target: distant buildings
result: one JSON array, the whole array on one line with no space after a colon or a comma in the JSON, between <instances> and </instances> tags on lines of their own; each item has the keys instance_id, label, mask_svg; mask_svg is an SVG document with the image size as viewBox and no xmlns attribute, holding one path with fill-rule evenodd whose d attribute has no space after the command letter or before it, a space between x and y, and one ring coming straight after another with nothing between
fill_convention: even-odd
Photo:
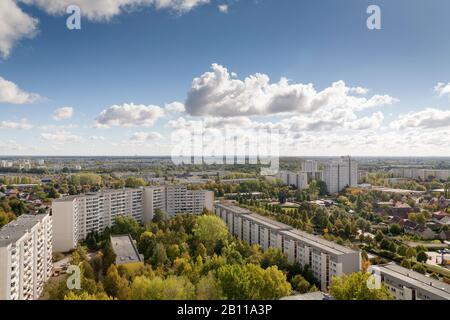
<instances>
[{"instance_id":1,"label":"distant buildings","mask_svg":"<svg viewBox=\"0 0 450 320\"><path fill-rule=\"evenodd\" d=\"M298 190L302 190L308 188L309 184L312 180L323 180L323 172L318 170L318 163L313 160L307 160L301 163L301 171L296 172L290 171L280 171L277 178L281 179L284 185L295 186Z\"/></svg>"},{"instance_id":2,"label":"distant buildings","mask_svg":"<svg viewBox=\"0 0 450 320\"><path fill-rule=\"evenodd\" d=\"M450 285L405 268L402 267L393 263L383 265L376 265L368 267L370 272L380 277L381 282L385 284L394 297L399 300L450 300Z\"/></svg>"},{"instance_id":3,"label":"distant buildings","mask_svg":"<svg viewBox=\"0 0 450 320\"><path fill-rule=\"evenodd\" d=\"M358 180L358 163L350 157L346 156L347 157L342 157L338 160L335 160L326 165L323 176L329 192L331 194L337 193L341 191L348 186L357 186Z\"/></svg>"},{"instance_id":4,"label":"distant buildings","mask_svg":"<svg viewBox=\"0 0 450 320\"><path fill-rule=\"evenodd\" d=\"M43 290L44 283L51 277L52 269L52 217L47 214L41 215L23 215L0 229L0 300L33 300L39 298Z\"/></svg>"},{"instance_id":5,"label":"distant buildings","mask_svg":"<svg viewBox=\"0 0 450 320\"><path fill-rule=\"evenodd\" d=\"M426 169L415 168L405 167L400 167L398 168L394 168L389 171L395 177L420 180L424 180L422 181L433 179L444 180L448 180L450 177L450 170Z\"/></svg>"},{"instance_id":6,"label":"distant buildings","mask_svg":"<svg viewBox=\"0 0 450 320\"><path fill-rule=\"evenodd\" d=\"M298 190L302 190L307 188L308 186L308 177L306 172L298 172L284 171L280 171L278 175L279 179L281 179L283 184L286 185L291 186L295 186Z\"/></svg>"},{"instance_id":7,"label":"distant buildings","mask_svg":"<svg viewBox=\"0 0 450 320\"><path fill-rule=\"evenodd\" d=\"M53 251L58 252L66 252L76 247L78 241L83 240L92 232L102 232L107 227L113 226L117 216L130 216L140 223L146 223L152 220L155 210L159 209L165 212L170 216L174 216L178 214L200 214L205 207L213 211L214 194L212 191L198 190L188 190L186 186L177 185L175 186L149 187L134 189L106 190L94 193L64 197L53 201L52 206L54 237L54 244Z\"/></svg>"},{"instance_id":8,"label":"distant buildings","mask_svg":"<svg viewBox=\"0 0 450 320\"><path fill-rule=\"evenodd\" d=\"M320 281L322 290L326 290L331 282L332 276L338 276L342 274L349 274L361 270L361 255L359 251L353 250L348 248L296 229L292 227L279 222L253 213L248 210L230 204L222 203L215 205L215 213L225 221L228 226L230 233L250 244L259 244L263 250L273 247L281 249L283 253L286 253L290 262L298 261L303 266L308 265L311 269L316 279Z\"/></svg>"}]
</instances>

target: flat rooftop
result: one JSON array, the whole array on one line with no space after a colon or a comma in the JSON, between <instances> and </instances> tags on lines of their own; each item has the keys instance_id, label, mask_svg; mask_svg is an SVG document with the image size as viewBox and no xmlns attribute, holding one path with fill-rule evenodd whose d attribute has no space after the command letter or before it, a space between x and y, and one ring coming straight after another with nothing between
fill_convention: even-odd
<instances>
[{"instance_id":1,"label":"flat rooftop","mask_svg":"<svg viewBox=\"0 0 450 320\"><path fill-rule=\"evenodd\" d=\"M116 265L118 265L136 262L143 262L143 257L139 253L135 245L133 240L130 235L121 235L117 236L111 236L111 241L112 247L116 255Z\"/></svg>"},{"instance_id":2,"label":"flat rooftop","mask_svg":"<svg viewBox=\"0 0 450 320\"><path fill-rule=\"evenodd\" d=\"M410 284L415 287L419 288L450 300L450 285L443 282L424 275L420 273L402 267L393 263L389 263L391 264L373 266L381 270L384 273L398 279Z\"/></svg>"},{"instance_id":3,"label":"flat rooftop","mask_svg":"<svg viewBox=\"0 0 450 320\"><path fill-rule=\"evenodd\" d=\"M250 213L243 216L244 217L257 223L263 225L272 229L280 230L288 230L293 228L293 227L280 222L254 213Z\"/></svg>"},{"instance_id":4,"label":"flat rooftop","mask_svg":"<svg viewBox=\"0 0 450 320\"><path fill-rule=\"evenodd\" d=\"M76 195L72 195L52 200L54 201L52 202L65 202L72 201L78 198L91 197L108 194L121 193L121 192L134 191L141 191L141 189L123 188L125 189L107 189L101 190L97 192L93 192Z\"/></svg>"},{"instance_id":5,"label":"flat rooftop","mask_svg":"<svg viewBox=\"0 0 450 320\"><path fill-rule=\"evenodd\" d=\"M310 245L318 248L322 250L327 251L336 255L349 254L359 252L352 249L327 240L315 235L310 234L306 232L296 229L292 229L290 230L282 231L281 233L295 239L309 243Z\"/></svg>"},{"instance_id":6,"label":"flat rooftop","mask_svg":"<svg viewBox=\"0 0 450 320\"><path fill-rule=\"evenodd\" d=\"M12 243L14 243L25 235L37 224L43 220L43 218L47 216L47 214L41 214L37 215L23 215L19 216L16 220L12 221L0 229L0 247L5 247Z\"/></svg>"}]
</instances>

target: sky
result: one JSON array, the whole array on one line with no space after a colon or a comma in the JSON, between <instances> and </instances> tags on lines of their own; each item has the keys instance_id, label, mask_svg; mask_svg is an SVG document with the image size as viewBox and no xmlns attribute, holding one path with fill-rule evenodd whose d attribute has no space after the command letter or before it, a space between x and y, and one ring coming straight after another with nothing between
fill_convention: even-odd
<instances>
[{"instance_id":1,"label":"sky","mask_svg":"<svg viewBox=\"0 0 450 320\"><path fill-rule=\"evenodd\" d=\"M95 0L1 0L0 5L0 155L76 155L144 156L169 155L192 128L201 125L205 133L215 137L231 132L277 132L280 138L279 153L285 156L335 156L347 154L358 156L450 156L450 40L450 2L446 0L346 1L322 0ZM68 30L66 8L73 3L81 8L81 30ZM369 4L380 7L381 30L371 30L367 26ZM220 150L220 139L204 139L211 149Z\"/></svg>"}]
</instances>

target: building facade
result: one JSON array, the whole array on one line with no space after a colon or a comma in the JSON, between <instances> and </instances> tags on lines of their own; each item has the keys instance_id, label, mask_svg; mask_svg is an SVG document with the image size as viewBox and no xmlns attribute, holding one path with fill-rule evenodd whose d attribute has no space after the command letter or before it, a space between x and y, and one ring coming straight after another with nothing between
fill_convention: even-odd
<instances>
[{"instance_id":1,"label":"building facade","mask_svg":"<svg viewBox=\"0 0 450 320\"><path fill-rule=\"evenodd\" d=\"M0 300L37 300L43 291L44 283L51 277L52 271L52 217L48 214L40 215L23 215L0 229Z\"/></svg>"},{"instance_id":2,"label":"building facade","mask_svg":"<svg viewBox=\"0 0 450 320\"><path fill-rule=\"evenodd\" d=\"M286 185L291 186L295 186L298 190L302 190L307 188L308 186L308 174L305 172L280 171L278 174L279 179L281 179L283 184Z\"/></svg>"},{"instance_id":3,"label":"building facade","mask_svg":"<svg viewBox=\"0 0 450 320\"><path fill-rule=\"evenodd\" d=\"M323 177L328 189L328 192L331 194L337 193L341 191L348 186L357 186L358 180L358 163L348 156L346 157L342 157L338 160L335 160L326 165L324 170Z\"/></svg>"},{"instance_id":4,"label":"building facade","mask_svg":"<svg viewBox=\"0 0 450 320\"><path fill-rule=\"evenodd\" d=\"M332 277L344 274L349 274L361 270L361 255L359 251L353 250L299 230L279 222L253 213L248 210L229 204L220 203L215 205L215 213L225 221L228 226L230 232L238 238L245 241L250 244L259 244L264 251L271 247L278 248L287 255L288 259L292 264L295 260L303 266L308 265L311 269L315 277L321 283L321 290L327 290L330 284Z\"/></svg>"},{"instance_id":5,"label":"building facade","mask_svg":"<svg viewBox=\"0 0 450 320\"><path fill-rule=\"evenodd\" d=\"M378 265L370 266L368 271L377 276L380 281L385 284L392 295L398 300L450 300L450 285L426 276L417 272L407 269L393 263L383 265Z\"/></svg>"},{"instance_id":6,"label":"building facade","mask_svg":"<svg viewBox=\"0 0 450 320\"><path fill-rule=\"evenodd\" d=\"M102 232L105 228L113 226L117 216L130 216L140 223L146 223L152 221L155 210L159 209L171 216L179 214L200 214L205 207L212 211L214 200L214 192L204 190L188 190L186 186L178 186L149 187L134 189L106 190L94 193L64 197L53 201L52 206L54 237L54 245L53 249L56 253L69 251L76 247L78 241L83 240L92 232Z\"/></svg>"}]
</instances>

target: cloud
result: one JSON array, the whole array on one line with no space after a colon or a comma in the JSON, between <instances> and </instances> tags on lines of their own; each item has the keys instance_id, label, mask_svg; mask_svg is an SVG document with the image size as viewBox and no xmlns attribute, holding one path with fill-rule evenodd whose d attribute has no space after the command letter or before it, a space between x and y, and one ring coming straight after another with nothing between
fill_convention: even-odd
<instances>
[{"instance_id":1,"label":"cloud","mask_svg":"<svg viewBox=\"0 0 450 320\"><path fill-rule=\"evenodd\" d=\"M181 113L185 112L185 107L183 103L179 102L175 102L165 105L165 111L169 113Z\"/></svg>"},{"instance_id":2,"label":"cloud","mask_svg":"<svg viewBox=\"0 0 450 320\"><path fill-rule=\"evenodd\" d=\"M156 132L135 132L130 138L130 140L138 142L150 141L161 140L163 137L160 133Z\"/></svg>"},{"instance_id":3,"label":"cloud","mask_svg":"<svg viewBox=\"0 0 450 320\"><path fill-rule=\"evenodd\" d=\"M20 122L8 121L1 121L0 124L0 129L15 129L28 130L33 128L33 125L29 123L28 122L26 119L22 119Z\"/></svg>"},{"instance_id":4,"label":"cloud","mask_svg":"<svg viewBox=\"0 0 450 320\"><path fill-rule=\"evenodd\" d=\"M421 111L409 113L408 114L399 116L399 119L391 122L390 127L397 129L420 128L427 129L432 129L440 127L446 127L450 126L450 110L443 110L432 108L427 108Z\"/></svg>"},{"instance_id":5,"label":"cloud","mask_svg":"<svg viewBox=\"0 0 450 320\"><path fill-rule=\"evenodd\" d=\"M434 90L441 96L446 95L450 95L450 83L447 84L440 82L434 87Z\"/></svg>"},{"instance_id":6,"label":"cloud","mask_svg":"<svg viewBox=\"0 0 450 320\"><path fill-rule=\"evenodd\" d=\"M78 5L81 9L82 15L88 19L94 21L106 21L116 16L134 9L144 7L152 7L156 9L167 9L172 10L178 13L185 13L200 5L208 3L210 0L112 0L42 0L20 0L21 2L32 5L36 5L41 9L52 15L62 15L66 14L66 10L69 5Z\"/></svg>"},{"instance_id":7,"label":"cloud","mask_svg":"<svg viewBox=\"0 0 450 320\"><path fill-rule=\"evenodd\" d=\"M71 107L63 107L55 110L52 117L54 120L59 121L72 118L72 117L74 113L74 109Z\"/></svg>"},{"instance_id":8,"label":"cloud","mask_svg":"<svg viewBox=\"0 0 450 320\"><path fill-rule=\"evenodd\" d=\"M38 20L28 15L21 10L13 0L0 0L0 56L7 58L10 54L13 47L18 41L24 38L31 38L36 35L37 31Z\"/></svg>"},{"instance_id":9,"label":"cloud","mask_svg":"<svg viewBox=\"0 0 450 320\"><path fill-rule=\"evenodd\" d=\"M223 13L228 13L229 8L227 4L222 4L218 6L219 11Z\"/></svg>"},{"instance_id":10,"label":"cloud","mask_svg":"<svg viewBox=\"0 0 450 320\"><path fill-rule=\"evenodd\" d=\"M160 117L164 116L164 111L161 107L153 105L145 106L147 105L136 105L132 103L130 104L118 105L114 105L105 110L102 111L96 120L96 127L102 128L117 127L135 127L133 126L151 127Z\"/></svg>"},{"instance_id":11,"label":"cloud","mask_svg":"<svg viewBox=\"0 0 450 320\"><path fill-rule=\"evenodd\" d=\"M224 66L212 64L212 72L207 72L194 79L185 104L187 113L193 116L214 116L225 117L287 114L310 114L323 109L344 109L356 111L392 104L398 100L387 95L375 95L369 98L350 95L354 90L360 93L367 92L367 89L360 88L356 89L347 87L344 81L336 81L329 87L319 92L314 88L313 84L291 84L286 78L282 78L276 83L271 83L268 75L257 73L247 77L243 80L235 79Z\"/></svg>"},{"instance_id":12,"label":"cloud","mask_svg":"<svg viewBox=\"0 0 450 320\"><path fill-rule=\"evenodd\" d=\"M41 97L38 95L33 93L29 93L21 89L14 83L5 79L0 76L0 103L11 104L22 104L33 103ZM0 23L1 25L1 20Z\"/></svg>"},{"instance_id":13,"label":"cloud","mask_svg":"<svg viewBox=\"0 0 450 320\"><path fill-rule=\"evenodd\" d=\"M89 140L94 141L102 141L106 140L105 137L101 136L97 136L93 135L95 136L91 136L90 135Z\"/></svg>"},{"instance_id":14,"label":"cloud","mask_svg":"<svg viewBox=\"0 0 450 320\"><path fill-rule=\"evenodd\" d=\"M41 138L46 141L50 141L55 143L74 142L80 142L83 140L81 136L76 135L68 131L59 131L57 132L51 132L41 133Z\"/></svg>"}]
</instances>

